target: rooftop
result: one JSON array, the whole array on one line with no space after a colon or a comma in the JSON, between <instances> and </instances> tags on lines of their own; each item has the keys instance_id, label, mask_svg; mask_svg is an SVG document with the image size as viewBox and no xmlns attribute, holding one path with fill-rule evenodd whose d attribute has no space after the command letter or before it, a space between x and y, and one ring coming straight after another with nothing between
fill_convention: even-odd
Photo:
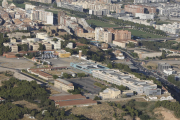
<instances>
[{"instance_id":1,"label":"rooftop","mask_svg":"<svg viewBox=\"0 0 180 120\"><path fill-rule=\"evenodd\" d=\"M82 100L78 100L68 101L56 102L56 104L58 104L60 106L72 106L77 105L90 104L96 104L97 102L90 99L84 99Z\"/></svg>"},{"instance_id":2,"label":"rooftop","mask_svg":"<svg viewBox=\"0 0 180 120\"><path fill-rule=\"evenodd\" d=\"M74 100L86 99L86 97L81 95L82 94L78 94L74 95L70 95L58 96L50 96L49 99L56 101L61 101Z\"/></svg>"},{"instance_id":3,"label":"rooftop","mask_svg":"<svg viewBox=\"0 0 180 120\"><path fill-rule=\"evenodd\" d=\"M61 83L65 84L69 86L73 86L73 84L72 83L62 79L59 78L55 80Z\"/></svg>"}]
</instances>

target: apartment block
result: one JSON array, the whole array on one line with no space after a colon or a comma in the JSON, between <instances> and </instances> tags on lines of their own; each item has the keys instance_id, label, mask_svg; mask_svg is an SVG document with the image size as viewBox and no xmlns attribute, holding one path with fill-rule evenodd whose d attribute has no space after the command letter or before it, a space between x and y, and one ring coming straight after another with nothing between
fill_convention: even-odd
<instances>
[{"instance_id":1,"label":"apartment block","mask_svg":"<svg viewBox=\"0 0 180 120\"><path fill-rule=\"evenodd\" d=\"M156 12L156 8L155 7L151 7L142 5L125 5L124 10L125 8L125 11L133 14L134 16L135 14L136 13L144 13L155 14Z\"/></svg>"},{"instance_id":2,"label":"apartment block","mask_svg":"<svg viewBox=\"0 0 180 120\"><path fill-rule=\"evenodd\" d=\"M52 0L29 0L31 1L43 3L47 3L45 4L50 3L48 4L52 3Z\"/></svg>"},{"instance_id":3,"label":"apartment block","mask_svg":"<svg viewBox=\"0 0 180 120\"><path fill-rule=\"evenodd\" d=\"M107 31L105 31L104 34L104 42L109 43L113 42L112 41L112 33Z\"/></svg>"}]
</instances>

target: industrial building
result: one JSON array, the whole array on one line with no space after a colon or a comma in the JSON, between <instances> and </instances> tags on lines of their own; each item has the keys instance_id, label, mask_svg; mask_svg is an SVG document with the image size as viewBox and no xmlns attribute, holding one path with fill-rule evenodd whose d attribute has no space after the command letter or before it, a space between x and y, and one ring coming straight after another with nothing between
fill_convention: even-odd
<instances>
[{"instance_id":1,"label":"industrial building","mask_svg":"<svg viewBox=\"0 0 180 120\"><path fill-rule=\"evenodd\" d=\"M152 95L161 95L161 89L157 88L157 85L152 82L154 81L147 80L149 81L141 80L137 78L133 75L129 74L125 74L121 72L118 70L109 69L107 70L93 70L92 72L92 76L95 78L97 78L113 84L127 86L130 90L135 91L139 94Z\"/></svg>"},{"instance_id":2,"label":"industrial building","mask_svg":"<svg viewBox=\"0 0 180 120\"><path fill-rule=\"evenodd\" d=\"M54 82L54 87L55 87L64 91L68 92L68 90L74 90L74 85L71 83L65 80L61 79L56 79Z\"/></svg>"},{"instance_id":3,"label":"industrial building","mask_svg":"<svg viewBox=\"0 0 180 120\"><path fill-rule=\"evenodd\" d=\"M77 95L72 95L56 96L52 96L48 98L52 100L55 102L55 106L61 108L72 107L76 106L77 107L89 106L93 105L97 105L97 102L92 100L93 99L86 99L86 97L79 94L75 94Z\"/></svg>"},{"instance_id":4,"label":"industrial building","mask_svg":"<svg viewBox=\"0 0 180 120\"><path fill-rule=\"evenodd\" d=\"M83 71L87 73L91 74L93 70L105 70L110 68L105 67L95 63L90 62L86 62L76 63L71 62L70 65L72 67Z\"/></svg>"},{"instance_id":5,"label":"industrial building","mask_svg":"<svg viewBox=\"0 0 180 120\"><path fill-rule=\"evenodd\" d=\"M105 100L103 99L112 99L119 98L121 94L121 91L117 89L113 88L106 88L104 91L99 93L99 97L100 95L101 99Z\"/></svg>"}]
</instances>

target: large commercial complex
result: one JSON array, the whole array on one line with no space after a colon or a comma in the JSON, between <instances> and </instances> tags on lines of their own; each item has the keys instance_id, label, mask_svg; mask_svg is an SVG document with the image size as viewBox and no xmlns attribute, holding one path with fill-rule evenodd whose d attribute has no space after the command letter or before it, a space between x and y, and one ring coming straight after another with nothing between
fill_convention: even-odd
<instances>
[{"instance_id":1,"label":"large commercial complex","mask_svg":"<svg viewBox=\"0 0 180 120\"><path fill-rule=\"evenodd\" d=\"M127 86L130 90L135 91L139 94L152 95L161 95L161 89L157 88L157 85L152 82L154 81L142 80L141 80L137 78L133 75L129 74L125 74L119 71L119 70L108 69L106 70L94 70L92 71L92 75L95 79L96 78L106 81L106 82L114 84L119 85Z\"/></svg>"}]
</instances>

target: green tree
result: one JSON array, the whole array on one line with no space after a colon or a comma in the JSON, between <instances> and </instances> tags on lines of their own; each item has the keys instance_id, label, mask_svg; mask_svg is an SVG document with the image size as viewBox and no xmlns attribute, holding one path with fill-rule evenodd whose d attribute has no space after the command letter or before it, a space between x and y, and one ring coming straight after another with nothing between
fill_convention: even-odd
<instances>
[{"instance_id":1,"label":"green tree","mask_svg":"<svg viewBox=\"0 0 180 120\"><path fill-rule=\"evenodd\" d=\"M53 75L53 79L57 79L59 77L57 75Z\"/></svg>"}]
</instances>

